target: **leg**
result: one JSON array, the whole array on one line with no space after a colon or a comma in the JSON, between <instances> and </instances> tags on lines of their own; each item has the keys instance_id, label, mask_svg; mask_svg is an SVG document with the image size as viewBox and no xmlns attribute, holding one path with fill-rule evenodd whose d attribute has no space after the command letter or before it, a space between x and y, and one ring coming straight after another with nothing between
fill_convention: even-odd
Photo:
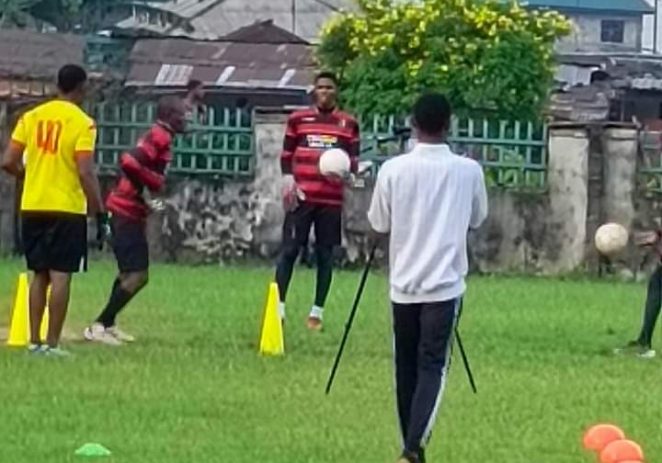
<instances>
[{"instance_id":1,"label":"leg","mask_svg":"<svg viewBox=\"0 0 662 463\"><path fill-rule=\"evenodd\" d=\"M31 288L31 338L33 343L41 343L39 332L43 317L48 285L52 285L48 302L49 310L49 321L47 343L49 347L54 348L58 346L68 309L72 274L84 268L87 252L87 227L85 215L62 213L32 213L23 216L23 235L26 246L26 255L29 268L35 271L35 279Z\"/></svg>"},{"instance_id":2,"label":"leg","mask_svg":"<svg viewBox=\"0 0 662 463\"><path fill-rule=\"evenodd\" d=\"M458 315L459 300L452 300L439 303L425 304L421 310L420 325L420 341L418 351L418 379L412 405L410 423L405 444L406 451L417 454L427 445L441 400L449 366L453 337Z\"/></svg>"},{"instance_id":3,"label":"leg","mask_svg":"<svg viewBox=\"0 0 662 463\"><path fill-rule=\"evenodd\" d=\"M50 277L48 269L51 260L50 253L52 246L51 238L53 234L52 230L55 224L54 218L48 214L26 213L21 213L21 236L26 260L27 268L33 272L34 277L30 285L29 294L30 341L32 345L39 346L44 342L40 335L40 329L47 301L47 293L50 282Z\"/></svg>"},{"instance_id":4,"label":"leg","mask_svg":"<svg viewBox=\"0 0 662 463\"><path fill-rule=\"evenodd\" d=\"M61 335L68 309L70 293L70 287L72 275L69 273L65 273L57 271L50 271L51 291L49 302L49 323L47 341L48 346L52 348L56 348L60 341Z\"/></svg>"},{"instance_id":5,"label":"leg","mask_svg":"<svg viewBox=\"0 0 662 463\"><path fill-rule=\"evenodd\" d=\"M139 292L148 284L148 270L120 274L114 283L109 300L105 308L96 321L106 329L114 327L116 323L116 317L122 310L133 298Z\"/></svg>"},{"instance_id":6,"label":"leg","mask_svg":"<svg viewBox=\"0 0 662 463\"><path fill-rule=\"evenodd\" d=\"M640 345L650 348L652 344L652 339L655 327L662 305L662 265L659 264L649 281L643 324L638 341Z\"/></svg>"},{"instance_id":7,"label":"leg","mask_svg":"<svg viewBox=\"0 0 662 463\"><path fill-rule=\"evenodd\" d=\"M308 242L308 237L312 223L312 213L313 209L307 204L301 204L296 210L287 213L283 227L283 235L282 248L278 260L275 278L279 291L279 296L281 304L285 303L295 263L300 254L301 246Z\"/></svg>"},{"instance_id":8,"label":"leg","mask_svg":"<svg viewBox=\"0 0 662 463\"><path fill-rule=\"evenodd\" d=\"M314 211L315 243L317 266L317 272L316 293L315 302L311 310L308 321L308 328L321 331L324 307L331 286L333 270L333 253L334 247L341 244L342 224L341 226L342 209L339 207L317 206Z\"/></svg>"},{"instance_id":9,"label":"leg","mask_svg":"<svg viewBox=\"0 0 662 463\"><path fill-rule=\"evenodd\" d=\"M402 438L403 448L409 431L410 417L417 382L418 368L418 349L420 337L420 323L421 305L406 305L393 303L393 323L396 390L397 407Z\"/></svg>"},{"instance_id":10,"label":"leg","mask_svg":"<svg viewBox=\"0 0 662 463\"><path fill-rule=\"evenodd\" d=\"M43 341L40 336L40 328L44 314L47 300L47 292L50 281L50 276L47 270L42 272L35 272L33 280L31 284L29 293L30 331L30 342L34 345L40 345Z\"/></svg>"},{"instance_id":11,"label":"leg","mask_svg":"<svg viewBox=\"0 0 662 463\"><path fill-rule=\"evenodd\" d=\"M145 226L143 222L127 219L120 216L114 216L111 223L113 230L113 250L118 264L119 274L115 280L107 304L92 326L86 328L84 335L87 340L100 342L111 345L119 345L123 341L131 342L135 340L134 337L119 330L116 325L117 316L135 296L138 292L144 288L148 281L149 255L149 248L147 240Z\"/></svg>"},{"instance_id":12,"label":"leg","mask_svg":"<svg viewBox=\"0 0 662 463\"><path fill-rule=\"evenodd\" d=\"M279 291L279 297L281 302L284 303L286 299L287 293L292 276L295 263L299 253L299 248L295 241L290 241L284 244L278 260L275 278Z\"/></svg>"},{"instance_id":13,"label":"leg","mask_svg":"<svg viewBox=\"0 0 662 463\"><path fill-rule=\"evenodd\" d=\"M321 246L316 246L317 270L317 278L316 287L315 306L320 308L324 307L332 282L333 270L333 248L326 246Z\"/></svg>"}]
</instances>

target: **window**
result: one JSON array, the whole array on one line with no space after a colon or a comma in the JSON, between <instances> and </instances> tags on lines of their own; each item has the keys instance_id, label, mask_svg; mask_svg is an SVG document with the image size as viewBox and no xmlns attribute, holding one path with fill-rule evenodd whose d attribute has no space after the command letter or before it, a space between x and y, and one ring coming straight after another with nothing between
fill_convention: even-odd
<instances>
[{"instance_id":1,"label":"window","mask_svg":"<svg viewBox=\"0 0 662 463\"><path fill-rule=\"evenodd\" d=\"M604 43L624 43L624 36L625 22L622 20L601 20L601 41Z\"/></svg>"}]
</instances>

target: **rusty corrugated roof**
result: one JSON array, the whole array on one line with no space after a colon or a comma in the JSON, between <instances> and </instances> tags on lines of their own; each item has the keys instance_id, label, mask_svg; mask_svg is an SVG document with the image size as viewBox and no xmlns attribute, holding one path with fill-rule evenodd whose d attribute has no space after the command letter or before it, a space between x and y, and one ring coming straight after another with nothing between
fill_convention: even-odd
<instances>
[{"instance_id":1,"label":"rusty corrugated roof","mask_svg":"<svg viewBox=\"0 0 662 463\"><path fill-rule=\"evenodd\" d=\"M0 30L0 77L11 78L48 79L54 79L59 68L65 64L82 64L84 60L85 41L84 37L64 34L44 33L22 30Z\"/></svg>"},{"instance_id":2,"label":"rusty corrugated roof","mask_svg":"<svg viewBox=\"0 0 662 463\"><path fill-rule=\"evenodd\" d=\"M273 20L267 20L243 27L223 37L221 40L231 42L254 43L291 44L300 44L309 45L306 41L300 37L293 34L273 24Z\"/></svg>"},{"instance_id":3,"label":"rusty corrugated roof","mask_svg":"<svg viewBox=\"0 0 662 463\"><path fill-rule=\"evenodd\" d=\"M130 57L130 69L126 85L131 86L184 86L191 78L204 82L207 86L307 90L310 86L314 70L311 47L303 44L242 43L195 41L184 39L143 39L136 43Z\"/></svg>"},{"instance_id":4,"label":"rusty corrugated roof","mask_svg":"<svg viewBox=\"0 0 662 463\"><path fill-rule=\"evenodd\" d=\"M218 40L239 28L247 26L258 21L273 20L274 24L312 43L317 42L321 28L332 14L340 10L356 10L356 0L298 0L293 4L292 0L173 0L165 3L154 3L149 5L151 10L160 10L169 13L186 22L190 28L154 19L153 13L139 12L134 16L118 23L116 27L121 30L141 31L171 37L186 37L198 40ZM138 4L135 9L140 10Z\"/></svg>"}]
</instances>

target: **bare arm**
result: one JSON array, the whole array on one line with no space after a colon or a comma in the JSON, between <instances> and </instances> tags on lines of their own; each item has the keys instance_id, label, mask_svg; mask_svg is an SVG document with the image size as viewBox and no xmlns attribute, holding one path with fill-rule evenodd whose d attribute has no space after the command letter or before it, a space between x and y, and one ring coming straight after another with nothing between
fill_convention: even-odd
<instances>
[{"instance_id":1,"label":"bare arm","mask_svg":"<svg viewBox=\"0 0 662 463\"><path fill-rule=\"evenodd\" d=\"M22 161L22 157L24 149L23 145L15 141L11 141L5 151L1 166L4 171L13 176L20 179L24 177L25 173L24 167Z\"/></svg>"},{"instance_id":2,"label":"bare arm","mask_svg":"<svg viewBox=\"0 0 662 463\"><path fill-rule=\"evenodd\" d=\"M96 175L94 158L92 152L88 153L77 153L76 160L80 181L88 202L88 207L90 215L96 215L105 211L101 194L100 186Z\"/></svg>"}]
</instances>

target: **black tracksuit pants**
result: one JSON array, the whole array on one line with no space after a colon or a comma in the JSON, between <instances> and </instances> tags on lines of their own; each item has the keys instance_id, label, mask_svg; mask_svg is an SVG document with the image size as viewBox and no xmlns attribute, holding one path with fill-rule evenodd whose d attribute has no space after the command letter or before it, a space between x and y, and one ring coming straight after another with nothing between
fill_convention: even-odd
<instances>
[{"instance_id":1,"label":"black tracksuit pants","mask_svg":"<svg viewBox=\"0 0 662 463\"><path fill-rule=\"evenodd\" d=\"M449 368L455 327L459 317L459 299L441 302L420 304L393 304L394 344L397 405L405 452L421 454L429 439L441 400Z\"/></svg>"},{"instance_id":2,"label":"black tracksuit pants","mask_svg":"<svg viewBox=\"0 0 662 463\"><path fill-rule=\"evenodd\" d=\"M655 271L651 276L648 284L648 288L643 322L638 341L641 344L649 348L652 346L652 340L655 328L662 306L662 263L657 266Z\"/></svg>"}]
</instances>

